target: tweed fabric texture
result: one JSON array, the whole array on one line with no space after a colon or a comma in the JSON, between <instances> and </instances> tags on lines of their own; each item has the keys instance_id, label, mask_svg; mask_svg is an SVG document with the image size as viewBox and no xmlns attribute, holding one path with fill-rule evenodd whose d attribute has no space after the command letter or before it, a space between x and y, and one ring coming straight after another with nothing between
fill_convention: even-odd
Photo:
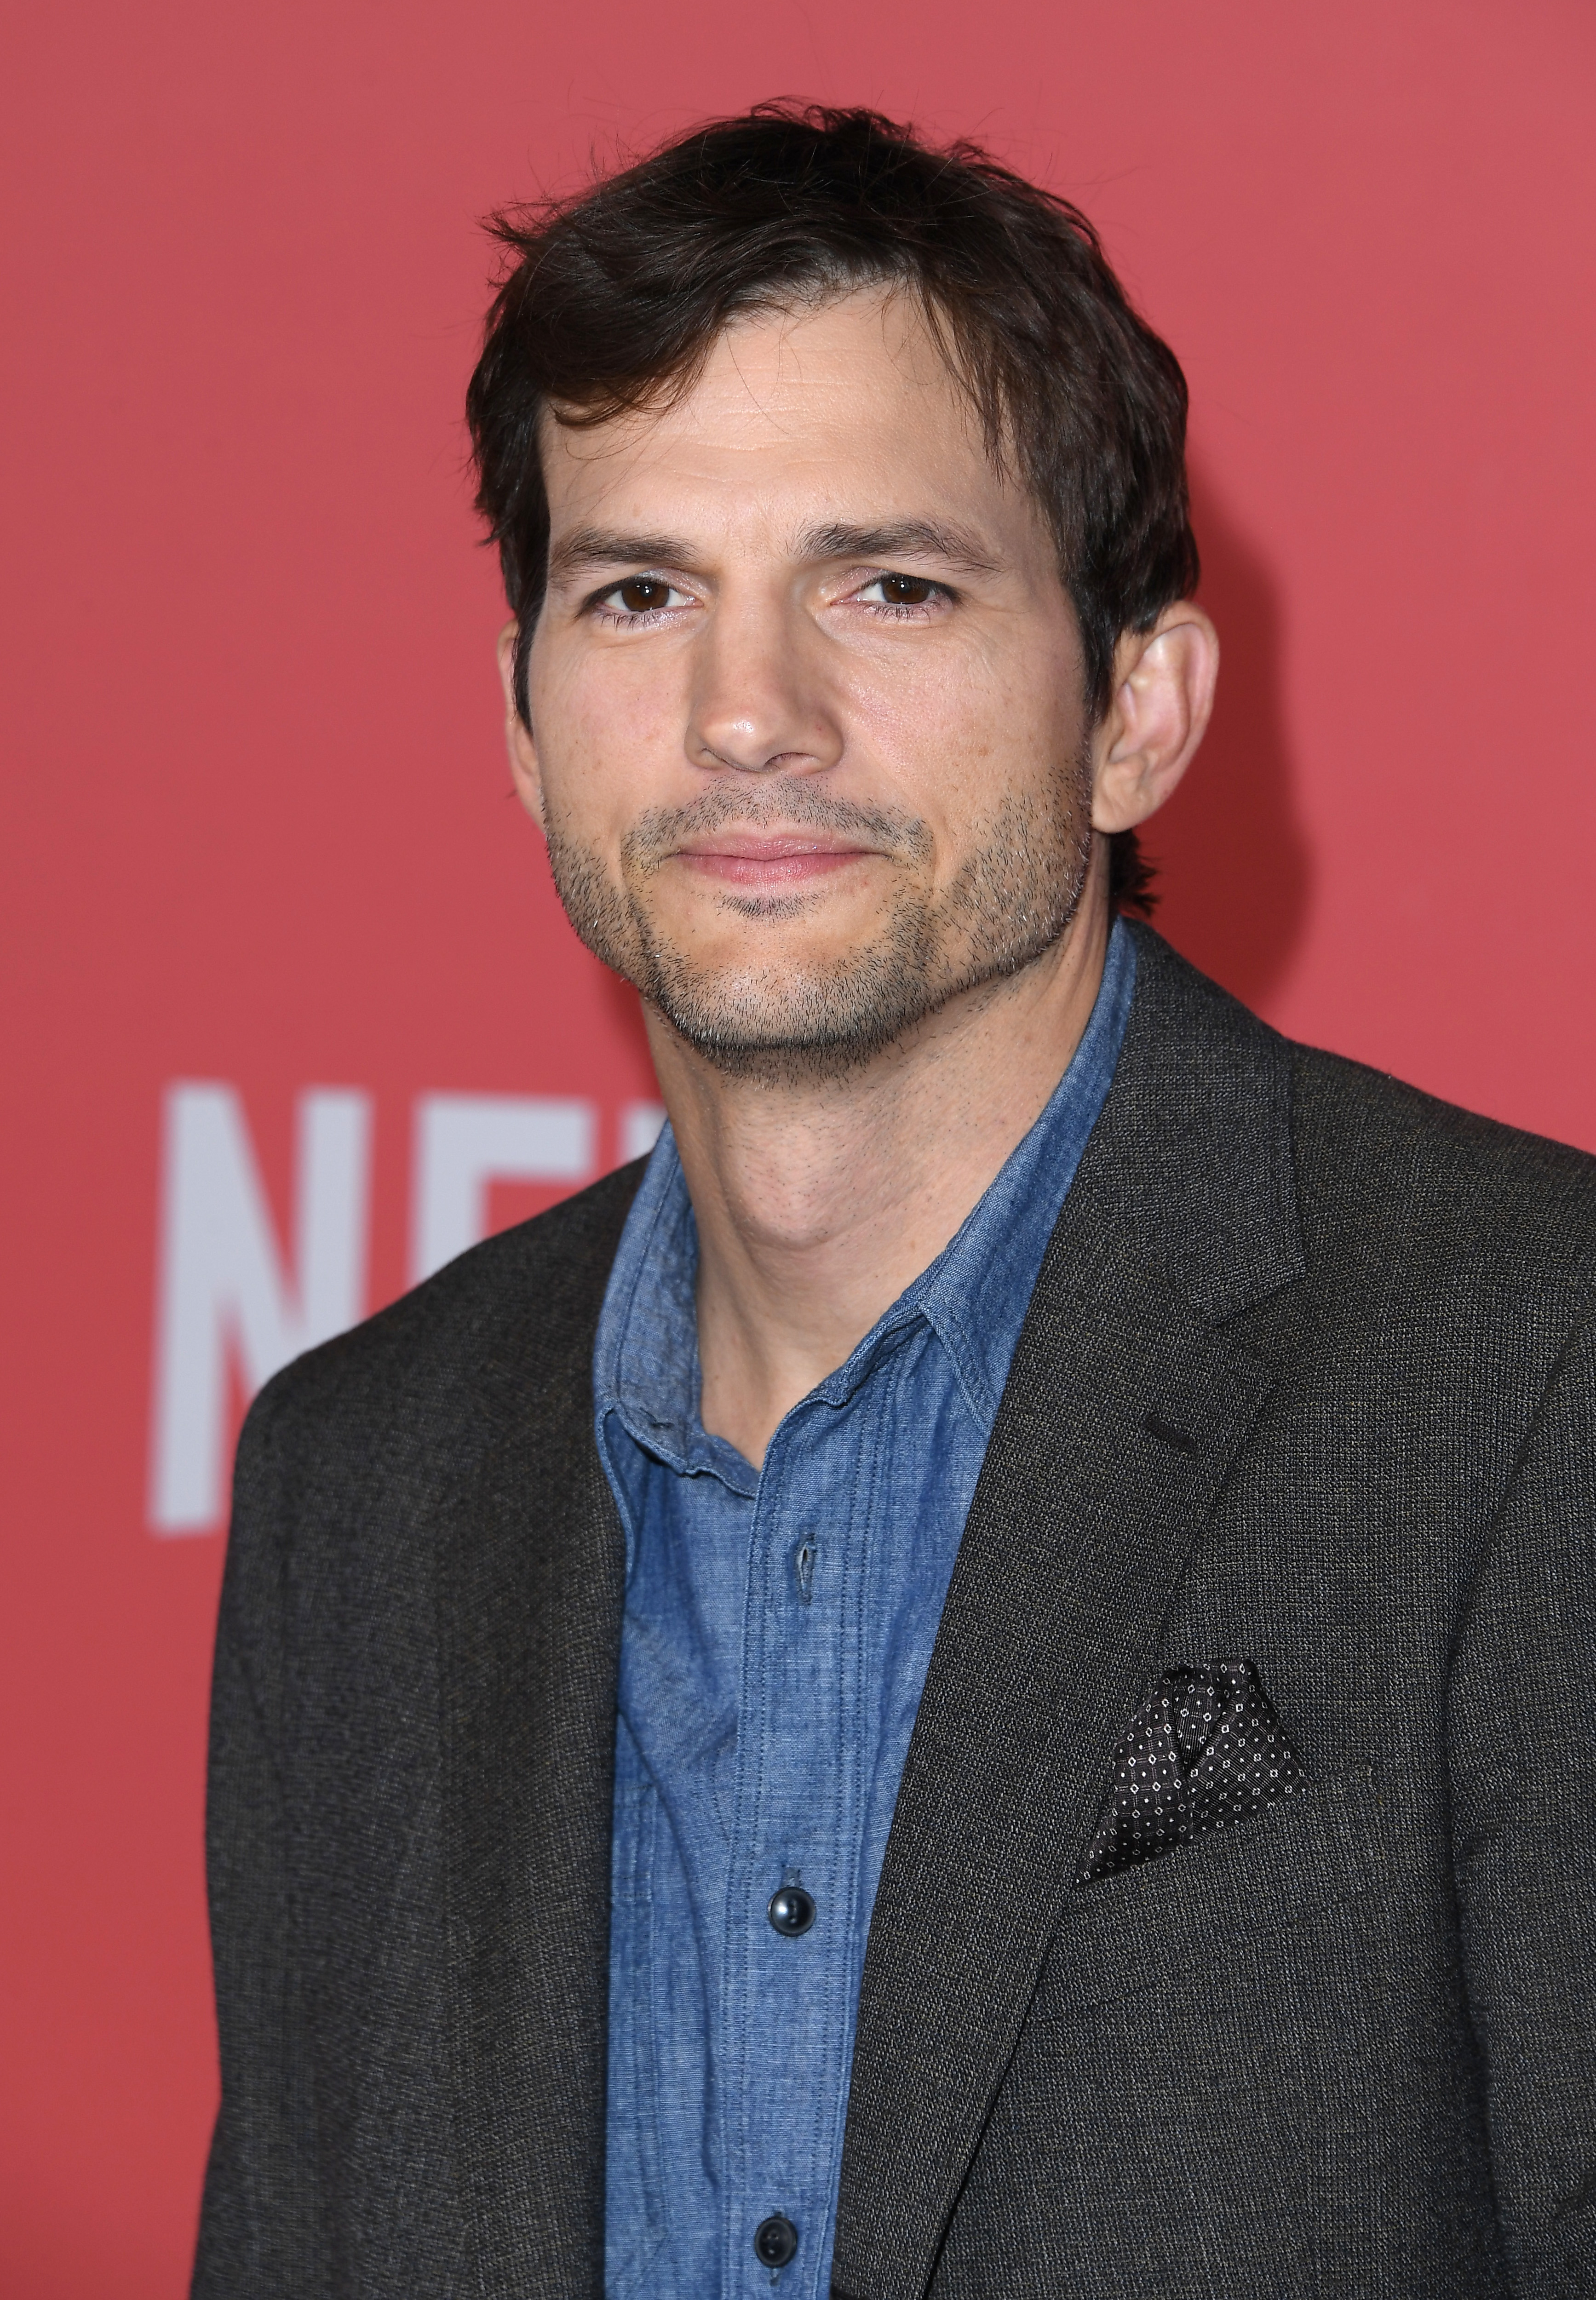
<instances>
[{"instance_id":1,"label":"tweed fabric texture","mask_svg":"<svg viewBox=\"0 0 1596 2300\"><path fill-rule=\"evenodd\" d=\"M838 2206L833 2292L850 2300L1166 2300L1169 2293L1235 2300L1566 2300L1596 2292L1596 1184L1590 1159L1464 1115L1353 1064L1283 1043L1139 928L1138 993L1117 1073L1039 1275L956 1562L896 1805L865 1955ZM635 1177L624 1174L465 1257L380 1318L292 1366L256 1401L241 1449L214 1691L209 1846L224 2079L195 2283L201 2298L596 2300L600 2289L611 1775L623 1544L593 1445L590 1347L605 1279ZM1249 1658L1303 1777L1250 1818L1076 1888L1125 1728L1166 1670Z\"/></svg>"},{"instance_id":2,"label":"tweed fabric texture","mask_svg":"<svg viewBox=\"0 0 1596 2300\"><path fill-rule=\"evenodd\" d=\"M1078 1886L1173 1852L1205 1832L1246 1821L1274 1798L1291 1796L1302 1782L1302 1769L1249 1661L1166 1670L1114 1754L1113 1779L1098 1829L1075 1871Z\"/></svg>"}]
</instances>

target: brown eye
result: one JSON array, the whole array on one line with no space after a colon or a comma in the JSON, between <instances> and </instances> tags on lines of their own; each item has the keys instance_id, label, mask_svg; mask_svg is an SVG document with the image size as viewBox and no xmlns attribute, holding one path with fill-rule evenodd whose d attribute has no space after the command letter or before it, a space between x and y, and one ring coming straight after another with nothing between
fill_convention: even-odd
<instances>
[{"instance_id":1,"label":"brown eye","mask_svg":"<svg viewBox=\"0 0 1596 2300\"><path fill-rule=\"evenodd\" d=\"M885 604L912 607L928 604L936 594L937 587L927 579L913 578L905 575L889 574L878 579L882 596Z\"/></svg>"},{"instance_id":2,"label":"brown eye","mask_svg":"<svg viewBox=\"0 0 1596 2300\"><path fill-rule=\"evenodd\" d=\"M658 579L638 577L628 579L618 586L614 596L626 612L641 614L656 611L665 605L670 596L670 586Z\"/></svg>"}]
</instances>

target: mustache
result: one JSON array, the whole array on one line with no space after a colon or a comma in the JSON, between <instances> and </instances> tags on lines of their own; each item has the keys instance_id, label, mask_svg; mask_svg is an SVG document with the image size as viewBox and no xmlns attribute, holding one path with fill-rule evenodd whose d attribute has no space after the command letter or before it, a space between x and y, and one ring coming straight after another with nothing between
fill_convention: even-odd
<instances>
[{"instance_id":1,"label":"mustache","mask_svg":"<svg viewBox=\"0 0 1596 2300\"><path fill-rule=\"evenodd\" d=\"M749 789L716 782L683 808L652 807L643 812L623 838L622 853L625 864L644 871L659 864L693 838L730 829L812 829L850 838L909 862L925 861L932 851L932 836L923 821L906 811L863 806L824 793L802 776L785 776Z\"/></svg>"}]
</instances>

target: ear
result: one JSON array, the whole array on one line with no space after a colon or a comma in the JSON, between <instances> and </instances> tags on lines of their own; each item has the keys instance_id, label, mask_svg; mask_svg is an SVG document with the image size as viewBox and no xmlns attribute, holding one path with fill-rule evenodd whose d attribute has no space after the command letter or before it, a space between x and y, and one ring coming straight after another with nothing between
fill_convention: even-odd
<instances>
[{"instance_id":1,"label":"ear","mask_svg":"<svg viewBox=\"0 0 1596 2300\"><path fill-rule=\"evenodd\" d=\"M1149 631L1123 634L1116 655L1114 697L1094 738L1092 826L1102 833L1132 829L1153 814L1172 795L1200 743L1211 713L1219 660L1218 636L1208 616L1189 599L1167 607Z\"/></svg>"},{"instance_id":2,"label":"ear","mask_svg":"<svg viewBox=\"0 0 1596 2300\"><path fill-rule=\"evenodd\" d=\"M519 798L541 829L544 823L542 788L537 750L532 732L520 715L515 695L515 652L519 626L514 619L500 632L497 643L497 660L506 709L506 738L511 773Z\"/></svg>"}]
</instances>

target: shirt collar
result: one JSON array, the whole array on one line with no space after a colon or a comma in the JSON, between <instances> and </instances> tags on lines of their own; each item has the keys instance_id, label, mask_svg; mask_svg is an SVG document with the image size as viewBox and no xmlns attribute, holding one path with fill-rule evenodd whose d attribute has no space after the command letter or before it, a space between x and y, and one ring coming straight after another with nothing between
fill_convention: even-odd
<instances>
[{"instance_id":1,"label":"shirt collar","mask_svg":"<svg viewBox=\"0 0 1596 2300\"><path fill-rule=\"evenodd\" d=\"M1136 971L1135 944L1121 921L1110 934L1102 981L1083 1037L1047 1105L948 1245L813 1394L833 1404L844 1404L867 1376L889 1338L919 1318L930 1324L949 1354L973 1414L989 1436L1043 1253L1114 1075L1132 1004ZM681 1473L713 1472L740 1491L752 1491L753 1471L735 1448L702 1430L695 1293L698 1257L696 1221L669 1124L655 1148L624 1228L603 1304L593 1366L600 1438L607 1414L615 1412L635 1442Z\"/></svg>"},{"instance_id":2,"label":"shirt collar","mask_svg":"<svg viewBox=\"0 0 1596 2300\"><path fill-rule=\"evenodd\" d=\"M595 1351L595 1387L600 1423L608 1411L615 1410L633 1438L680 1472L722 1467L720 1461L703 1453L719 1443L703 1431L699 1413L701 1380L696 1327L696 1280L698 1254L696 1221L668 1121L652 1153L625 1225L605 1296Z\"/></svg>"}]
</instances>

